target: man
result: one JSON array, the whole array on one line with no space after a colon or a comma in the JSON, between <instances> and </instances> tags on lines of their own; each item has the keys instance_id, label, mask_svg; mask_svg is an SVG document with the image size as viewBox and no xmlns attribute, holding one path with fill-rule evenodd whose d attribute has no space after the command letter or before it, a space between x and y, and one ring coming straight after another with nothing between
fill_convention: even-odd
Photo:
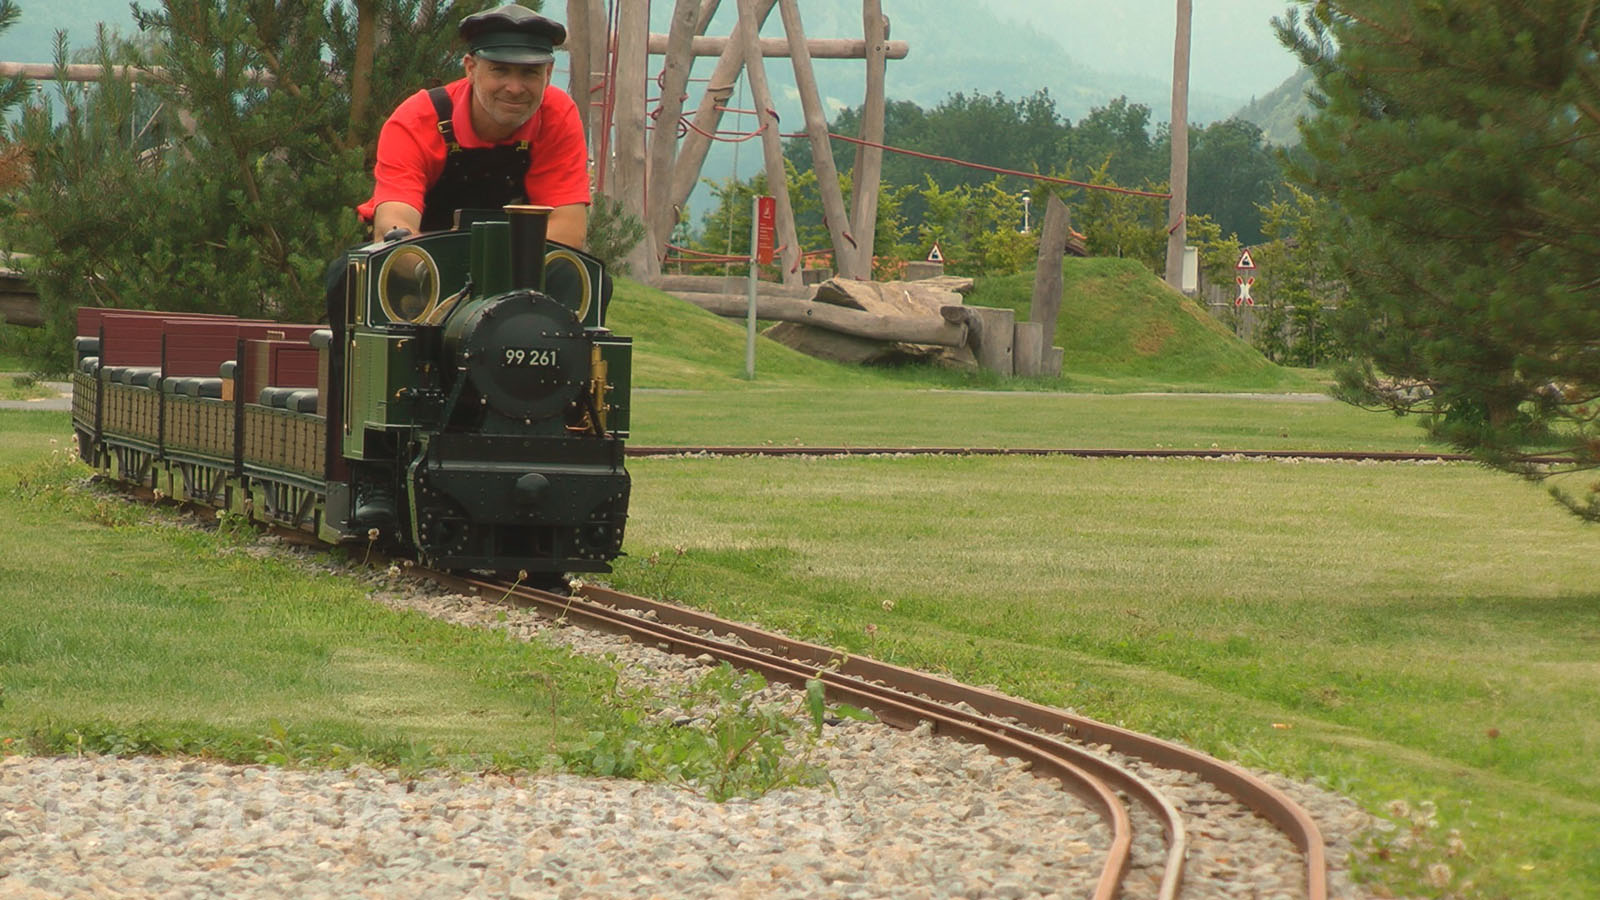
<instances>
[{"instance_id":1,"label":"man","mask_svg":"<svg viewBox=\"0 0 1600 900\"><path fill-rule=\"evenodd\" d=\"M579 248L584 244L590 198L586 147L578 107L566 93L550 85L555 48L565 42L565 27L512 2L465 18L458 29L469 50L463 58L465 77L448 85L415 94L401 104L383 126L378 142L374 194L357 212L372 223L375 238L451 228L456 209L497 209L511 202L553 207L548 226L548 238Z\"/></svg>"}]
</instances>

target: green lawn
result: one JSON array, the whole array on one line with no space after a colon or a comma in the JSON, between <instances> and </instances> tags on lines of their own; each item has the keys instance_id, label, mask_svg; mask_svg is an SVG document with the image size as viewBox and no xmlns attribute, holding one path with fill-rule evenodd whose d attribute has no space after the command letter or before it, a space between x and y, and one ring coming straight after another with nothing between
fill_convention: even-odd
<instances>
[{"instance_id":1,"label":"green lawn","mask_svg":"<svg viewBox=\"0 0 1600 900\"><path fill-rule=\"evenodd\" d=\"M369 602L369 584L316 571L291 559L243 552L239 541L89 490L63 491L61 486L88 473L62 461L70 437L66 413L0 412L0 676L0 734L50 743L74 730L100 736L97 746L171 746L235 759L276 752L273 743L294 745L290 759L369 759L390 764L433 763L465 754L526 764L580 737L610 676L605 668L540 644L515 643L498 633L465 631Z\"/></svg>"},{"instance_id":2,"label":"green lawn","mask_svg":"<svg viewBox=\"0 0 1600 900\"><path fill-rule=\"evenodd\" d=\"M957 458L917 459L675 459L637 460L628 558L616 577L621 588L665 596L849 650L955 676L1188 742L1222 756L1300 776L1319 776L1379 811L1394 799L1438 804L1440 846L1448 829L1459 828L1472 855L1445 859L1459 876L1490 888L1484 896L1583 897L1600 881L1600 767L1594 679L1600 674L1600 591L1596 591L1594 533L1524 484L1465 465L1373 465L1260 462ZM1412 890L1403 864L1381 877Z\"/></svg>"}]
</instances>

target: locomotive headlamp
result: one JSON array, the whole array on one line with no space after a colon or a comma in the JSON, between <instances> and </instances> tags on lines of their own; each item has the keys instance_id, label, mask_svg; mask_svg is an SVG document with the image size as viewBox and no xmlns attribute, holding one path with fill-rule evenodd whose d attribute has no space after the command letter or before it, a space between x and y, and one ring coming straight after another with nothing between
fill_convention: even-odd
<instances>
[{"instance_id":1,"label":"locomotive headlamp","mask_svg":"<svg viewBox=\"0 0 1600 900\"><path fill-rule=\"evenodd\" d=\"M378 282L378 294L381 307L391 322L417 323L427 316L439 299L440 283L438 264L429 253L419 247L411 246L401 248L388 255L379 271Z\"/></svg>"},{"instance_id":2,"label":"locomotive headlamp","mask_svg":"<svg viewBox=\"0 0 1600 900\"><path fill-rule=\"evenodd\" d=\"M580 321L585 321L588 315L593 291L593 281L588 270L574 251L563 248L555 248L547 252L545 259L545 283L544 292L573 310Z\"/></svg>"}]
</instances>

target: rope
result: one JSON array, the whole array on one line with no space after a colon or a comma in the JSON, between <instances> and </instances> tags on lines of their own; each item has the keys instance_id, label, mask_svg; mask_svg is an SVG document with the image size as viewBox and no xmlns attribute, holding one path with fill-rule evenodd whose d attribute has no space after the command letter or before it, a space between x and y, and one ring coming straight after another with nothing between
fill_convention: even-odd
<instances>
[{"instance_id":1,"label":"rope","mask_svg":"<svg viewBox=\"0 0 1600 900\"><path fill-rule=\"evenodd\" d=\"M1016 176L1027 179L1128 195L1160 199L1171 199L1170 193L1144 191L1107 185L1098 185L1080 181L980 164L943 156L900 148L843 135L829 133L829 138L881 150L933 161L1000 174ZM804 133L780 135L787 139L807 137Z\"/></svg>"}]
</instances>

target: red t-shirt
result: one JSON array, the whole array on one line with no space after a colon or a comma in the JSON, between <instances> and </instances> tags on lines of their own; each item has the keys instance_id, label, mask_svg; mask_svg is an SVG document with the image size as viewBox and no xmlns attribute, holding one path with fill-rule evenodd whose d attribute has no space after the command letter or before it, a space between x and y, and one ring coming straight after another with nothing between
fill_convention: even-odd
<instances>
[{"instance_id":1,"label":"red t-shirt","mask_svg":"<svg viewBox=\"0 0 1600 900\"><path fill-rule=\"evenodd\" d=\"M356 210L369 223L378 204L397 200L422 211L426 192L444 171L446 147L438 129L438 117L426 91L420 91L403 101L382 127L378 141L374 196ZM503 144L530 141L532 161L524 181L529 204L554 207L590 201L587 148L577 107L569 95L557 87L549 86L535 115ZM493 146L476 135L470 119L470 83L465 77L446 86L452 102L452 122L457 141L464 149Z\"/></svg>"}]
</instances>

